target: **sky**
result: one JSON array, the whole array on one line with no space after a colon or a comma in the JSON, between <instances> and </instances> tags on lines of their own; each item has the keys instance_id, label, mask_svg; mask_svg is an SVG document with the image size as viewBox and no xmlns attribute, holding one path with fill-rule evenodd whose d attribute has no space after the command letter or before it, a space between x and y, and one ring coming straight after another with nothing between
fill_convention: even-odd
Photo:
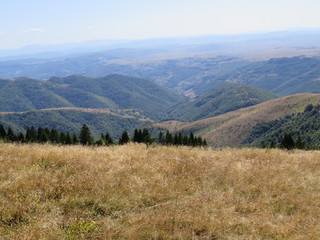
<instances>
[{"instance_id":1,"label":"sky","mask_svg":"<svg viewBox=\"0 0 320 240\"><path fill-rule=\"evenodd\" d=\"M320 28L320 0L314 0L52 0L0 0L0 49L14 49L29 45L42 44L57 44L106 39L140 39L225 34L231 34L291 30L305 28Z\"/></svg>"}]
</instances>

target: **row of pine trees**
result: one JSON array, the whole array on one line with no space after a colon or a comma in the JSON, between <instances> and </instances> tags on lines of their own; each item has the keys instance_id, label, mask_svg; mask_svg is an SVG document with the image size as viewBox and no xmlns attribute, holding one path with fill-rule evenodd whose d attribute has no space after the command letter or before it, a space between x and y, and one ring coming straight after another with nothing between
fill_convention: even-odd
<instances>
[{"instance_id":1,"label":"row of pine trees","mask_svg":"<svg viewBox=\"0 0 320 240\"><path fill-rule=\"evenodd\" d=\"M207 144L206 140L200 137L194 136L193 132L188 135L184 135L181 133L177 133L173 135L173 134L168 131L167 130L165 134L162 132L159 133L157 141L151 137L150 133L149 133L148 129L135 129L134 132L133 136L131 139L126 131L124 131L118 142L120 143L118 144L125 144L131 141L133 142L140 143L144 143L148 145L149 145L155 142L162 145L186 146L207 146Z\"/></svg>"},{"instance_id":2,"label":"row of pine trees","mask_svg":"<svg viewBox=\"0 0 320 240\"><path fill-rule=\"evenodd\" d=\"M6 131L4 126L0 124L0 139L9 142L32 143L42 143L65 144L76 144L91 145L106 146L116 144L108 132L102 133L99 138L95 140L92 136L90 129L87 125L83 125L78 136L75 133L71 134L68 132L60 132L53 128L49 129L49 128L38 127L37 130L34 126L28 127L25 134L21 132L17 134L15 134L10 126ZM144 128L145 129L135 129L131 139L127 131L123 132L117 143L121 145L129 143L129 142L142 143L149 145L153 143L157 143L163 145L173 145L178 146L182 145L191 146L207 146L206 140L196 136L192 133L189 135L184 135L180 133L172 135L168 130L166 133L160 132L157 140L151 137L148 129Z\"/></svg>"},{"instance_id":3,"label":"row of pine trees","mask_svg":"<svg viewBox=\"0 0 320 240\"><path fill-rule=\"evenodd\" d=\"M275 141L273 139L270 143L269 148L280 148L289 150L294 149L308 149L308 147L305 143L301 138L299 135L295 141L290 133L285 133L283 137L279 144L277 145ZM266 147L262 145L263 149L264 148Z\"/></svg>"}]
</instances>

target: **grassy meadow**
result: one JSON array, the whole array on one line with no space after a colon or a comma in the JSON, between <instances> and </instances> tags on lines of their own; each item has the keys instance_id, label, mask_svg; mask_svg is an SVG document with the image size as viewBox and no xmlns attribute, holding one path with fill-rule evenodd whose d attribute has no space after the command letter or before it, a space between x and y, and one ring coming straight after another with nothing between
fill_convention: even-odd
<instances>
[{"instance_id":1,"label":"grassy meadow","mask_svg":"<svg viewBox=\"0 0 320 240\"><path fill-rule=\"evenodd\" d=\"M291 151L256 149L227 149L218 150L183 147L148 147L144 145L132 144L124 146L99 147L36 145L20 145L0 143L0 239L6 240L61 239L203 239L221 240L226 239L284 239L315 240L320 238L320 151Z\"/></svg>"}]
</instances>

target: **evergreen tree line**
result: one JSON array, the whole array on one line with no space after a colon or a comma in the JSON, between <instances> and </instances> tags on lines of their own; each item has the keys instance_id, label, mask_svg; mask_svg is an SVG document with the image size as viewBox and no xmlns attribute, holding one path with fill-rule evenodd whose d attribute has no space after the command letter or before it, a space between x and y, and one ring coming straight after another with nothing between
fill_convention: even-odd
<instances>
[{"instance_id":1,"label":"evergreen tree line","mask_svg":"<svg viewBox=\"0 0 320 240\"><path fill-rule=\"evenodd\" d=\"M119 144L125 144L131 141L133 142L140 143L144 143L148 145L149 145L155 142L161 145L185 146L207 146L207 143L205 139L195 136L192 132L188 135L184 135L181 133L177 133L173 135L173 134L168 131L165 132L167 133L160 132L157 139L152 138L148 130L149 129L135 129L133 134L132 139L131 139L126 131L124 131L119 140Z\"/></svg>"},{"instance_id":2,"label":"evergreen tree line","mask_svg":"<svg viewBox=\"0 0 320 240\"><path fill-rule=\"evenodd\" d=\"M207 146L207 144L206 140L200 137L195 136L192 132L188 135L185 135L181 133L176 133L173 135L168 131L167 130L165 134L162 132L159 133L158 140L159 144L166 145L173 145L196 146Z\"/></svg>"},{"instance_id":3,"label":"evergreen tree line","mask_svg":"<svg viewBox=\"0 0 320 240\"><path fill-rule=\"evenodd\" d=\"M78 136L76 134L72 134L72 135L68 132L59 132L54 128L49 129L49 128L38 127L37 130L34 126L28 127L25 134L21 132L17 134L14 133L11 127L9 127L6 131L4 127L4 126L0 124L0 138L4 141L10 142L31 143L45 143L68 144L78 144L79 142Z\"/></svg>"},{"instance_id":4,"label":"evergreen tree line","mask_svg":"<svg viewBox=\"0 0 320 240\"><path fill-rule=\"evenodd\" d=\"M289 150L294 149L308 149L308 147L305 143L301 138L299 135L295 141L291 134L286 133L283 137L279 144L277 145L275 141L273 139L270 143L269 148L280 148ZM264 146L263 146L261 147L266 147Z\"/></svg>"},{"instance_id":5,"label":"evergreen tree line","mask_svg":"<svg viewBox=\"0 0 320 240\"><path fill-rule=\"evenodd\" d=\"M101 134L99 138L95 140L92 136L89 127L85 124L81 128L79 136L73 133L73 134L58 131L54 128L49 129L49 128L38 127L37 130L34 126L28 127L25 134L21 132L17 134L15 134L10 126L6 131L4 126L0 124L0 139L7 142L34 143L42 143L65 144L76 144L91 145L106 146L116 144L108 132ZM129 142L142 143L149 145L155 142L162 145L172 145L177 146L181 145L192 146L207 146L206 140L196 136L192 132L188 135L184 135L180 133L172 134L168 131L166 133L160 132L157 139L152 138L148 129L144 128L145 129L135 129L131 139L127 131L124 131L118 141L118 144L123 145L129 143Z\"/></svg>"}]
</instances>

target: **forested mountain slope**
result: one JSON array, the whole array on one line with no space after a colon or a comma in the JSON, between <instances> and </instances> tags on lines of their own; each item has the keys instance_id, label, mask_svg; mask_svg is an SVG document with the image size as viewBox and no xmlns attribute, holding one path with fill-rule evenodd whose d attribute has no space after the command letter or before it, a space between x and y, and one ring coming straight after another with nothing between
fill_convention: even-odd
<instances>
[{"instance_id":1,"label":"forested mountain slope","mask_svg":"<svg viewBox=\"0 0 320 240\"><path fill-rule=\"evenodd\" d=\"M210 91L205 94L200 96L195 99L183 102L178 104L169 109L169 114L172 118L179 119L185 121L194 121L219 115L232 111L250 106L276 98L277 96L267 91L254 87L246 85L240 84L227 83L214 88Z\"/></svg>"},{"instance_id":2,"label":"forested mountain slope","mask_svg":"<svg viewBox=\"0 0 320 240\"><path fill-rule=\"evenodd\" d=\"M150 118L145 117L142 112L135 109L118 110L116 109L97 109L75 108L58 108L54 109L37 110L25 112L13 113L0 113L0 123L6 128L11 127L16 132L25 132L28 127L35 126L36 128L40 126L42 127L55 128L59 131L74 133L78 135L83 124L88 125L92 133L95 137L99 137L100 133L108 132L114 139L118 139L123 131L130 131L130 130L144 125L151 122Z\"/></svg>"},{"instance_id":3,"label":"forested mountain slope","mask_svg":"<svg viewBox=\"0 0 320 240\"><path fill-rule=\"evenodd\" d=\"M270 146L271 142L273 142L275 146L279 146L285 134L290 134L296 142L300 136L300 138L307 148L320 148L320 120L320 109L319 105L315 106L310 104L306 107L305 111L290 115L268 122L260 123L253 127L249 134L243 142L245 144L252 146Z\"/></svg>"},{"instance_id":4,"label":"forested mountain slope","mask_svg":"<svg viewBox=\"0 0 320 240\"><path fill-rule=\"evenodd\" d=\"M246 138L254 126L259 123L271 121L294 113L303 112L305 108L308 104L313 104L315 105L320 103L320 94L298 94L284 97L269 101L249 107L241 109L217 116L189 123L185 122L169 121L155 124L155 127L168 128L177 132L194 132L207 140L208 144L215 147L228 146L240 146L241 144Z\"/></svg>"},{"instance_id":5,"label":"forested mountain slope","mask_svg":"<svg viewBox=\"0 0 320 240\"><path fill-rule=\"evenodd\" d=\"M147 80L128 77L120 75L109 75L101 78L91 78L80 76L72 76L64 78L52 78L48 81L43 81L31 79L21 78L5 80L0 80L0 111L5 112L27 111L47 108L72 107L95 108L119 108L124 109L133 108L143 110L147 116L156 119L166 118L164 109L184 98L169 90L155 84Z\"/></svg>"},{"instance_id":6,"label":"forested mountain slope","mask_svg":"<svg viewBox=\"0 0 320 240\"><path fill-rule=\"evenodd\" d=\"M299 93L320 93L320 58L318 57L298 56L300 57L284 58L275 58L267 61L257 62L248 65L241 69L235 71L225 79L230 82L244 83L268 90L276 94L282 95L282 96Z\"/></svg>"}]
</instances>

